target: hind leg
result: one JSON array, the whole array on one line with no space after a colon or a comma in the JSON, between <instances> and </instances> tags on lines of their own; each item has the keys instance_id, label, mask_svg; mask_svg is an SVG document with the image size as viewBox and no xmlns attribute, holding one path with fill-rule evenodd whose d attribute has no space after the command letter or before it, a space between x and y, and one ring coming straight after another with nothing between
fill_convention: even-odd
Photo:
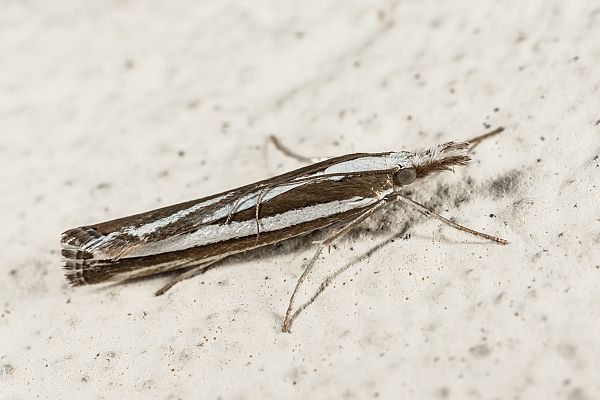
<instances>
[{"instance_id":1,"label":"hind leg","mask_svg":"<svg viewBox=\"0 0 600 400\"><path fill-rule=\"evenodd\" d=\"M204 273L216 263L220 261L226 257L222 257L217 259L204 263L198 265L186 271L181 273L174 278L156 292L155 291L155 296L161 296L169 290L178 283Z\"/></svg>"}]
</instances>

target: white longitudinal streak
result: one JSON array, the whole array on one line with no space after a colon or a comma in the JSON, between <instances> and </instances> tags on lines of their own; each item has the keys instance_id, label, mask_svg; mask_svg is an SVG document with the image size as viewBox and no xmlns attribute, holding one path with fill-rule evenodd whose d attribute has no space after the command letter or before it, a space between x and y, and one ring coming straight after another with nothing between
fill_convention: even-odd
<instances>
[{"instance_id":1,"label":"white longitudinal streak","mask_svg":"<svg viewBox=\"0 0 600 400\"><path fill-rule=\"evenodd\" d=\"M142 257L167 251L175 251L182 250L192 247L216 243L243 236L255 235L257 232L256 221L254 219L241 222L233 221L227 224L219 225L207 225L191 233L168 238L145 246L130 253L130 257ZM296 225L302 221L306 214L310 214L314 218L322 218L360 207L372 205L374 199L356 197L344 202L334 202L313 206L300 210L291 210L273 217L267 217L259 219L262 232L269 232L283 229L289 226Z\"/></svg>"}]
</instances>

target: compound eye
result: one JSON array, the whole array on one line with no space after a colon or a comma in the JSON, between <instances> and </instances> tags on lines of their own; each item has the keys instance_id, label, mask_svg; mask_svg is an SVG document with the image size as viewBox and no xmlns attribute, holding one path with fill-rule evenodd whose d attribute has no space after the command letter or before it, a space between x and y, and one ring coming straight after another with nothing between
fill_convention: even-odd
<instances>
[{"instance_id":1,"label":"compound eye","mask_svg":"<svg viewBox=\"0 0 600 400\"><path fill-rule=\"evenodd\" d=\"M407 185L415 181L416 177L416 172L414 168L406 168L398 170L395 174L394 178L397 184L402 186Z\"/></svg>"}]
</instances>

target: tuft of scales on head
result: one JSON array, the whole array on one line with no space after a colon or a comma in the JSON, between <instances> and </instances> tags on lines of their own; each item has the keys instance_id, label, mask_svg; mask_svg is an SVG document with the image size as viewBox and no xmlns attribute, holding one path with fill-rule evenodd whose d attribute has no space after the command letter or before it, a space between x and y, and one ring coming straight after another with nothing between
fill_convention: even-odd
<instances>
[{"instance_id":1,"label":"tuft of scales on head","mask_svg":"<svg viewBox=\"0 0 600 400\"><path fill-rule=\"evenodd\" d=\"M471 160L467 153L469 144L465 142L448 142L443 144L438 145L425 149L419 149L415 151L413 158L413 163L418 179L437 171L452 170L452 166L465 165Z\"/></svg>"}]
</instances>

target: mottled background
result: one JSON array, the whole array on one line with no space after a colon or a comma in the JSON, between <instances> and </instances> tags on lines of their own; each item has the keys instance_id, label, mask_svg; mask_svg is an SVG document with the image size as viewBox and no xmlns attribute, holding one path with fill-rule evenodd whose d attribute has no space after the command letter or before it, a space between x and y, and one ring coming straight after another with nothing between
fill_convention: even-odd
<instances>
[{"instance_id":1,"label":"mottled background","mask_svg":"<svg viewBox=\"0 0 600 400\"><path fill-rule=\"evenodd\" d=\"M287 398L484 399L600 399L600 215L598 204L600 137L600 4L595 1L457 1L137 1L1 1L0 9L0 397L10 399L55 398L201 398L220 399ZM506 126L506 133L477 147L472 164L414 187L413 197L461 223L509 239L510 246L488 244L398 207L369 221L323 256L302 297L308 298L323 277L350 264L297 321L292 335L278 331L293 285L319 234L235 258L157 299L151 294L170 278L163 276L110 287L69 289L62 274L58 241L63 230L214 193L299 166L264 144L269 134L278 134L287 145L307 155L336 155L351 152L403 149L468 138L497 126Z\"/></svg>"}]
</instances>

